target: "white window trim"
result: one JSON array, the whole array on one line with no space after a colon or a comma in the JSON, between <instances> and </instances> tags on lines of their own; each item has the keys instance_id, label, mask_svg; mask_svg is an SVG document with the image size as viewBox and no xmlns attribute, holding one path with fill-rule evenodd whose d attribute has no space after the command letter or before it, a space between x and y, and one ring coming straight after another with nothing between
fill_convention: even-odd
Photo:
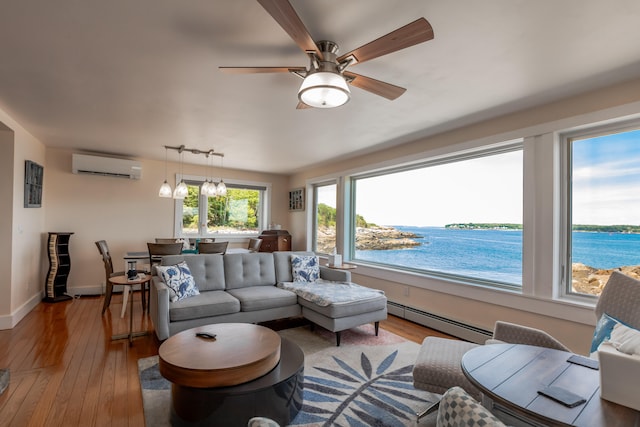
<instances>
[{"instance_id":1,"label":"white window trim","mask_svg":"<svg viewBox=\"0 0 640 427\"><path fill-rule=\"evenodd\" d=\"M266 229L271 221L271 204L272 184L267 182L252 181L232 179L224 179L224 183L233 185L253 187L265 187L261 212L261 219L259 229L257 233L229 234L219 235L215 233L209 233L205 235L198 234L197 236L191 235L183 235L182 230L182 219L183 199L174 199L174 235L178 237L214 237L219 236L231 242L243 241L250 237L256 237L260 234L262 230ZM196 175L186 175L176 174L176 185L183 179L186 181L204 182L208 177Z\"/></svg>"},{"instance_id":2,"label":"white window trim","mask_svg":"<svg viewBox=\"0 0 640 427\"><path fill-rule=\"evenodd\" d=\"M308 245L308 250L310 251L314 250L314 244L317 237L316 233L317 215L317 188L320 187L334 185L336 186L336 208L339 212L338 206L340 198L339 195L339 179L334 177L328 180L320 181L315 181L312 183L307 183L307 188L306 193L311 194L308 212L310 212L310 221ZM337 233L336 238L336 247L339 252L338 244L339 236ZM336 232L338 229L338 223L339 219L337 216L336 221Z\"/></svg>"},{"instance_id":3,"label":"white window trim","mask_svg":"<svg viewBox=\"0 0 640 427\"><path fill-rule=\"evenodd\" d=\"M448 155L414 161L408 164L401 164L383 169L378 169L369 173L354 174L350 178L356 181L372 177L380 177L400 172L456 163L474 159L485 158L511 152L522 152L524 162L524 142L522 138L506 141L496 144L492 144L490 148L483 147L473 150L465 150L461 152L452 152ZM497 282L484 278L465 278L454 273L444 271L440 272L425 270L416 270L416 273L429 277L440 277L456 281L461 281L482 286L511 290L520 290L520 285ZM358 260L353 258L355 251L355 224L352 223L347 233L345 255L347 260L352 260L357 263L376 265L376 263L370 263L365 260ZM402 271L412 271L407 267L388 265L386 268ZM354 206L355 201L352 197L347 205ZM353 214L348 218L353 221ZM353 191L352 185L348 188ZM524 216L521 221L524 225Z\"/></svg>"},{"instance_id":4,"label":"white window trim","mask_svg":"<svg viewBox=\"0 0 640 427\"><path fill-rule=\"evenodd\" d=\"M589 138L640 129L640 119L634 117L633 119L623 120L597 125L584 126L573 130L559 133L558 138L561 151L560 156L560 170L562 175L560 216L562 223L560 239L562 250L559 255L561 270L559 277L559 284L556 288L562 298L579 301L584 300L594 300L593 296L573 292L569 291L569 284L568 280L570 276L571 252L569 231L572 227L571 208L571 199L572 195L570 190L571 156L570 140L575 139Z\"/></svg>"}]
</instances>

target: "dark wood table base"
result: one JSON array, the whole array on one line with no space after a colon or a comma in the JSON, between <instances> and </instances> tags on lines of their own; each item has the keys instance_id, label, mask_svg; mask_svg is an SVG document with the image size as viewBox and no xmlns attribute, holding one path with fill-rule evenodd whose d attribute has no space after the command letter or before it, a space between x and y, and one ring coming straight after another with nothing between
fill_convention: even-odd
<instances>
[{"instance_id":1,"label":"dark wood table base","mask_svg":"<svg viewBox=\"0 0 640 427\"><path fill-rule=\"evenodd\" d=\"M281 359L275 368L263 376L249 382L230 387L202 388L187 387L172 383L172 395L171 422L172 426L205 426L246 427L249 419L259 416L272 419L282 426L288 425L301 409L303 402L304 356L301 348L287 338L281 338Z\"/></svg>"}]
</instances>

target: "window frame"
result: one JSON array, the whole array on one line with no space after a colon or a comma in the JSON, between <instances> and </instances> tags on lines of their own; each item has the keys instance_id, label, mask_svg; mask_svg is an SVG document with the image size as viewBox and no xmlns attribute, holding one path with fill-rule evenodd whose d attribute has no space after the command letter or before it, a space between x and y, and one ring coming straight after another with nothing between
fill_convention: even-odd
<instances>
[{"instance_id":1,"label":"window frame","mask_svg":"<svg viewBox=\"0 0 640 427\"><path fill-rule=\"evenodd\" d=\"M338 208L339 202L338 204L339 195L338 197L339 184L337 179L330 179L332 180L327 180L316 182L310 185L313 194L311 222L312 225L311 230L311 250L318 254L327 255L326 253L318 252L317 247L318 210L318 188L323 187L332 186L332 185L336 187L336 222L337 222L340 214ZM338 225L336 224L336 248L338 245L339 240L338 233Z\"/></svg>"},{"instance_id":2,"label":"window frame","mask_svg":"<svg viewBox=\"0 0 640 427\"><path fill-rule=\"evenodd\" d=\"M258 217L258 231L254 233L211 233L207 232L206 224L203 226L202 218L207 216L208 197L201 194L202 185L207 179L206 177L193 175L182 175L176 174L176 186L182 178L189 185L195 185L199 187L199 192L198 211L199 217L198 230L198 234L186 234L182 232L183 199L175 199L175 208L174 235L178 237L203 238L221 238L230 239L256 237L266 228L270 221L271 192L272 184L265 182L250 181L231 179L224 179L225 185L229 188L235 188L254 189L260 191L259 202L260 207Z\"/></svg>"},{"instance_id":3,"label":"window frame","mask_svg":"<svg viewBox=\"0 0 640 427\"><path fill-rule=\"evenodd\" d=\"M469 150L453 151L446 154L383 168L351 174L348 181L349 193L347 204L349 213L345 252L349 261L358 264L375 268L382 268L389 271L417 274L421 276L452 281L469 285L473 285L508 291L521 293L524 286L524 266L522 266L522 280L520 285L498 281L471 277L437 271L420 269L395 265L378 263L366 260L357 259L355 249L356 217L357 213L356 204L358 180L436 166L449 164L486 157L518 151L522 152L523 160L521 177L523 184L525 179L524 160L524 138L517 138ZM523 213L522 221L523 229L523 240L521 248L524 258L524 228L525 222ZM524 203L524 193L523 198L522 203Z\"/></svg>"},{"instance_id":4,"label":"window frame","mask_svg":"<svg viewBox=\"0 0 640 427\"><path fill-rule=\"evenodd\" d=\"M572 172L573 168L572 157L572 145L575 140L592 138L638 130L640 129L640 119L622 120L602 125L595 124L586 126L574 130L558 133L561 145L560 155L562 180L562 184L560 190L562 203L560 207L561 211L560 243L561 247L560 274L560 297L571 300L595 303L597 296L584 293L574 292L572 288L572 209L573 204L572 195Z\"/></svg>"}]
</instances>

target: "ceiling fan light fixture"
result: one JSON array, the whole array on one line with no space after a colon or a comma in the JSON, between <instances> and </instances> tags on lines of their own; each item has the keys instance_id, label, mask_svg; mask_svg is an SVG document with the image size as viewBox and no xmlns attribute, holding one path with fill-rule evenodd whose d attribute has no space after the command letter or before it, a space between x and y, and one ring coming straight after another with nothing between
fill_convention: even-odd
<instances>
[{"instance_id":1,"label":"ceiling fan light fixture","mask_svg":"<svg viewBox=\"0 0 640 427\"><path fill-rule=\"evenodd\" d=\"M350 91L346 81L342 75L334 72L324 71L319 71L308 74L304 79L298 93L299 100L307 105L317 108L333 108L338 107L346 103L350 98Z\"/></svg>"}]
</instances>

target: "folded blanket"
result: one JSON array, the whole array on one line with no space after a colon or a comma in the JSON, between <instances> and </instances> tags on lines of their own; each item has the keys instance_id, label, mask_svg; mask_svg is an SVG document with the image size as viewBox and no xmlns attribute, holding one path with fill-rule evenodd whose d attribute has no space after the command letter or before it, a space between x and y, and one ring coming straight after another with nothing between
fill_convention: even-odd
<instances>
[{"instance_id":1,"label":"folded blanket","mask_svg":"<svg viewBox=\"0 0 640 427\"><path fill-rule=\"evenodd\" d=\"M384 294L384 291L367 288L350 282L339 282L327 281L321 279L315 282L284 282L278 283L278 287L295 293L302 298L321 306L327 306L331 304L336 304L347 303L369 299L377 298Z\"/></svg>"}]
</instances>

